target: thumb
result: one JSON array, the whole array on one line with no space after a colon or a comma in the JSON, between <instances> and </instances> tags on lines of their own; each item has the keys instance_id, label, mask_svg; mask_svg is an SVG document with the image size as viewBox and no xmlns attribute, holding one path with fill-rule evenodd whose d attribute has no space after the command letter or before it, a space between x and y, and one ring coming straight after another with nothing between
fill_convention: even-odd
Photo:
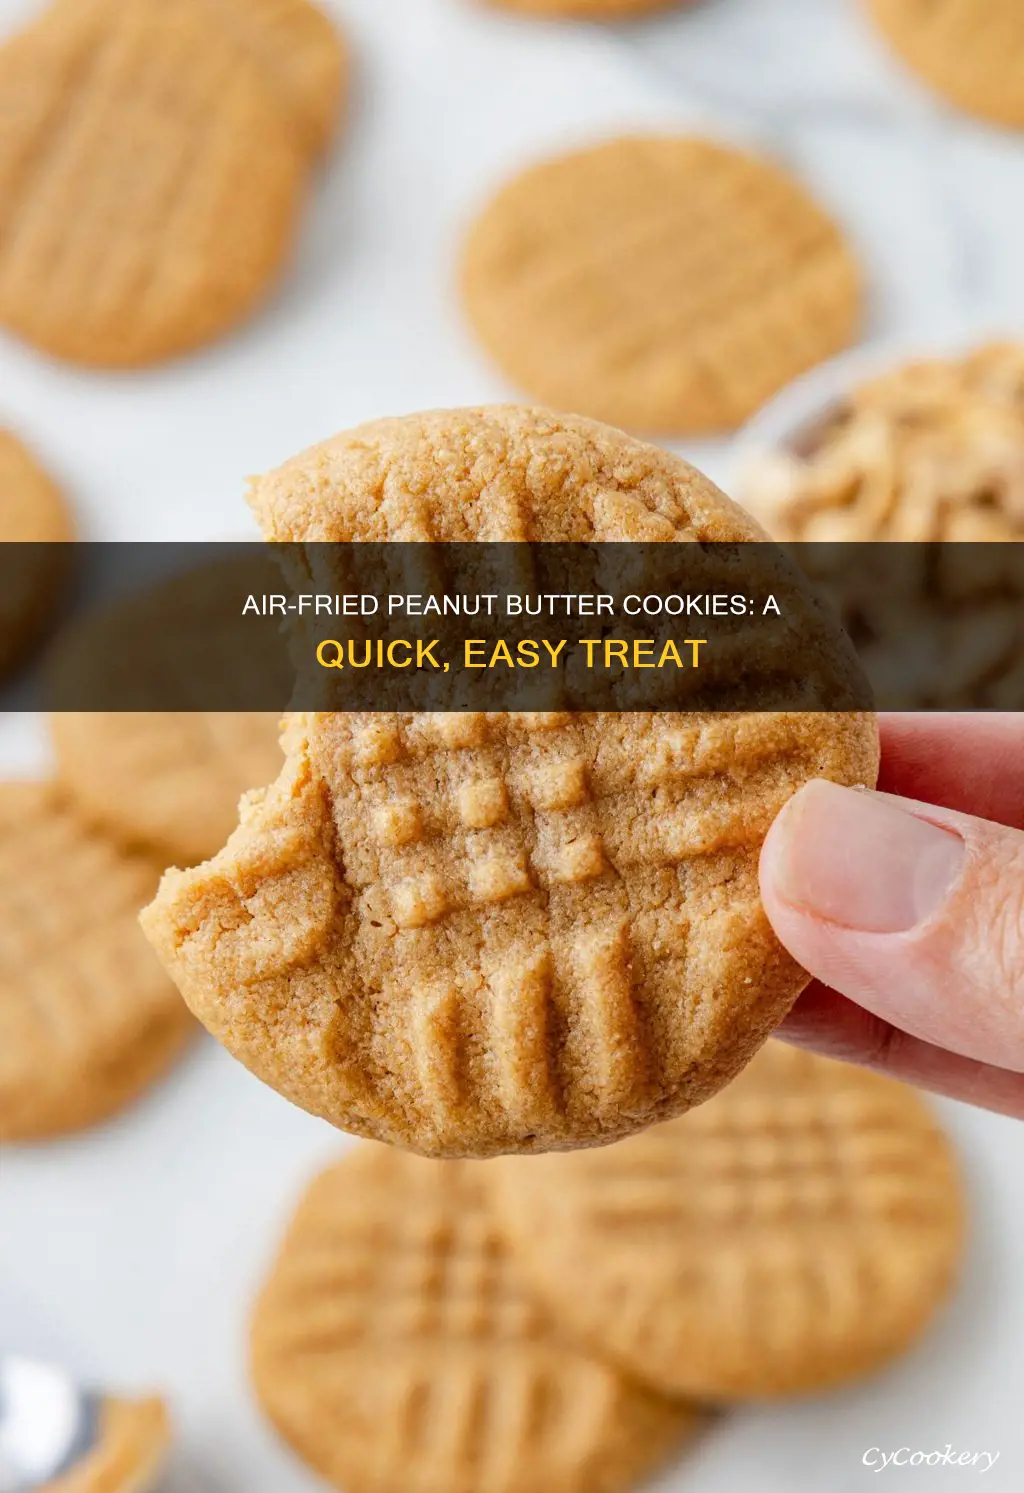
<instances>
[{"instance_id":1,"label":"thumb","mask_svg":"<svg viewBox=\"0 0 1024 1493\"><path fill-rule=\"evenodd\" d=\"M783 945L817 978L887 1022L930 1043L1002 1068L1024 1073L1024 833L952 811L895 797L816 781L804 787L782 811L769 832L761 857L761 891L766 911Z\"/></svg>"}]
</instances>

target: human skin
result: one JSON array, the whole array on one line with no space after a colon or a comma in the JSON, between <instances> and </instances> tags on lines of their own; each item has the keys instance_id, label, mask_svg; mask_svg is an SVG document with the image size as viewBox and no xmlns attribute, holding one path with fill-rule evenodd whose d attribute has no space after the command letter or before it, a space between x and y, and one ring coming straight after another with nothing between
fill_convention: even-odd
<instances>
[{"instance_id":1,"label":"human skin","mask_svg":"<svg viewBox=\"0 0 1024 1493\"><path fill-rule=\"evenodd\" d=\"M783 1038L835 1058L856 1062L927 1089L1024 1119L1024 715L893 715L882 718L882 773L877 794L816 781L800 790L776 819L763 848L760 871L763 904L780 940L815 978L780 1031Z\"/></svg>"}]
</instances>

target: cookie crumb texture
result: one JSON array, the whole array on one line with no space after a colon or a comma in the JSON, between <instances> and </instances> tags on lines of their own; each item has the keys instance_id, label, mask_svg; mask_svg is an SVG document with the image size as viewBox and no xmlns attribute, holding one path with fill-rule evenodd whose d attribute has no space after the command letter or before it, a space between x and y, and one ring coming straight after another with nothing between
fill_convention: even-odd
<instances>
[{"instance_id":1,"label":"cookie crumb texture","mask_svg":"<svg viewBox=\"0 0 1024 1493\"><path fill-rule=\"evenodd\" d=\"M131 1401L112 1399L105 1402L100 1412L100 1433L97 1448L69 1473L46 1485L42 1493L152 1493L168 1457L171 1443L171 1426L166 1408L160 1400Z\"/></svg>"},{"instance_id":2,"label":"cookie crumb texture","mask_svg":"<svg viewBox=\"0 0 1024 1493\"><path fill-rule=\"evenodd\" d=\"M470 322L496 363L532 398L648 434L676 435L734 429L797 375L847 346L856 335L861 309L860 270L838 229L797 180L769 162L699 138L629 137L613 140L531 167L499 191L472 227L464 251L461 287Z\"/></svg>"},{"instance_id":3,"label":"cookie crumb texture","mask_svg":"<svg viewBox=\"0 0 1024 1493\"><path fill-rule=\"evenodd\" d=\"M547 714L308 714L293 716L285 732L286 768L273 788L247 799L240 827L217 858L189 873L168 873L143 925L193 1010L225 1046L282 1094L343 1128L431 1155L471 1157L602 1144L687 1109L725 1084L776 1027L807 979L776 942L758 899L757 864L762 839L779 808L810 777L873 783L878 764L875 720L845 715ZM636 537L735 540L763 538L751 520L684 462L589 421L512 408L453 412L375 423L311 451L256 487L252 501L269 539L602 539ZM844 669L844 645L835 633L835 668Z\"/></svg>"},{"instance_id":4,"label":"cookie crumb texture","mask_svg":"<svg viewBox=\"0 0 1024 1493\"><path fill-rule=\"evenodd\" d=\"M727 1089L692 1114L606 1150L571 1156L504 1160L485 1170L506 1238L533 1286L583 1340L663 1392L721 1401L811 1393L860 1377L905 1351L927 1327L950 1292L963 1251L964 1207L958 1170L948 1141L925 1103L911 1090L883 1077L771 1042Z\"/></svg>"},{"instance_id":5,"label":"cookie crumb texture","mask_svg":"<svg viewBox=\"0 0 1024 1493\"><path fill-rule=\"evenodd\" d=\"M119 4L59 7L0 48L0 323L44 351L84 365L126 367L147 364L195 348L237 324L264 298L288 256L309 170L308 155L274 86L221 26L211 23L207 0L178 0L163 6L147 0L124 0Z\"/></svg>"},{"instance_id":6,"label":"cookie crumb texture","mask_svg":"<svg viewBox=\"0 0 1024 1493\"><path fill-rule=\"evenodd\" d=\"M983 5L974 0L867 0L868 8L888 42L905 63L942 96L965 111L992 122L1015 128L1024 128L1024 9L1018 0L987 0Z\"/></svg>"},{"instance_id":7,"label":"cookie crumb texture","mask_svg":"<svg viewBox=\"0 0 1024 1493\"><path fill-rule=\"evenodd\" d=\"M0 964L0 1142L37 1139L81 1129L119 1111L157 1080L179 1055L196 1028L189 1013L137 928L138 911L158 883L160 862L125 852L94 829L56 786L24 782L0 785L0 902L4 909Z\"/></svg>"},{"instance_id":8,"label":"cookie crumb texture","mask_svg":"<svg viewBox=\"0 0 1024 1493\"><path fill-rule=\"evenodd\" d=\"M665 1401L563 1338L528 1292L483 1203L480 1173L470 1164L443 1164L366 1146L319 1177L301 1205L254 1316L253 1369L258 1398L284 1437L313 1469L346 1493L538 1493L619 1493L645 1477L691 1434L701 1419L690 1407Z\"/></svg>"}]
</instances>

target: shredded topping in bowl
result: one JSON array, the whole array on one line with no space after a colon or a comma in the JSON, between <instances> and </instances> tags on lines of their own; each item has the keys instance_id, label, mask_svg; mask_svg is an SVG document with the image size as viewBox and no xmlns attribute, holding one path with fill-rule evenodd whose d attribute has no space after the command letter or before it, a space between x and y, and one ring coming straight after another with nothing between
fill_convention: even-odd
<instances>
[{"instance_id":1,"label":"shredded topping in bowl","mask_svg":"<svg viewBox=\"0 0 1024 1493\"><path fill-rule=\"evenodd\" d=\"M915 361L868 382L779 451L756 457L741 478L739 498L777 539L799 541L1000 541L1024 539L1024 345L1000 343L985 346L958 361Z\"/></svg>"}]
</instances>

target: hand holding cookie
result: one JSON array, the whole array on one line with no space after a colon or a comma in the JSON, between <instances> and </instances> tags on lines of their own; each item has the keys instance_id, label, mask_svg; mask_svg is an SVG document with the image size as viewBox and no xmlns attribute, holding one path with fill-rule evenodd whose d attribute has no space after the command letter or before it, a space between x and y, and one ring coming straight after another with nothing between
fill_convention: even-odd
<instances>
[{"instance_id":1,"label":"hand holding cookie","mask_svg":"<svg viewBox=\"0 0 1024 1493\"><path fill-rule=\"evenodd\" d=\"M768 836L761 859L761 889L767 913L784 945L819 980L801 998L783 1030L792 1041L902 1077L912 1083L1007 1114L1024 1117L1024 808L1024 764L1020 716L883 717L882 795L854 792L825 783L809 784L785 807Z\"/></svg>"},{"instance_id":2,"label":"hand holding cookie","mask_svg":"<svg viewBox=\"0 0 1024 1493\"><path fill-rule=\"evenodd\" d=\"M427 1155L468 1158L606 1144L702 1103L731 1079L771 1034L807 980L771 936L757 897L756 866L762 838L780 808L802 783L821 776L849 784L875 781L877 736L873 717L832 713L463 713L305 712L291 716L284 735L286 763L275 785L242 801L241 824L215 858L189 871L169 870L142 926L191 1008L228 1050L285 1097L342 1128ZM687 463L588 419L501 405L381 420L323 443L252 486L251 502L267 539L297 543L400 540L602 541L653 533L670 543L761 541L762 530ZM812 648L830 674L845 671L845 642L831 624ZM805 638L785 666L800 674L811 666Z\"/></svg>"}]
</instances>

